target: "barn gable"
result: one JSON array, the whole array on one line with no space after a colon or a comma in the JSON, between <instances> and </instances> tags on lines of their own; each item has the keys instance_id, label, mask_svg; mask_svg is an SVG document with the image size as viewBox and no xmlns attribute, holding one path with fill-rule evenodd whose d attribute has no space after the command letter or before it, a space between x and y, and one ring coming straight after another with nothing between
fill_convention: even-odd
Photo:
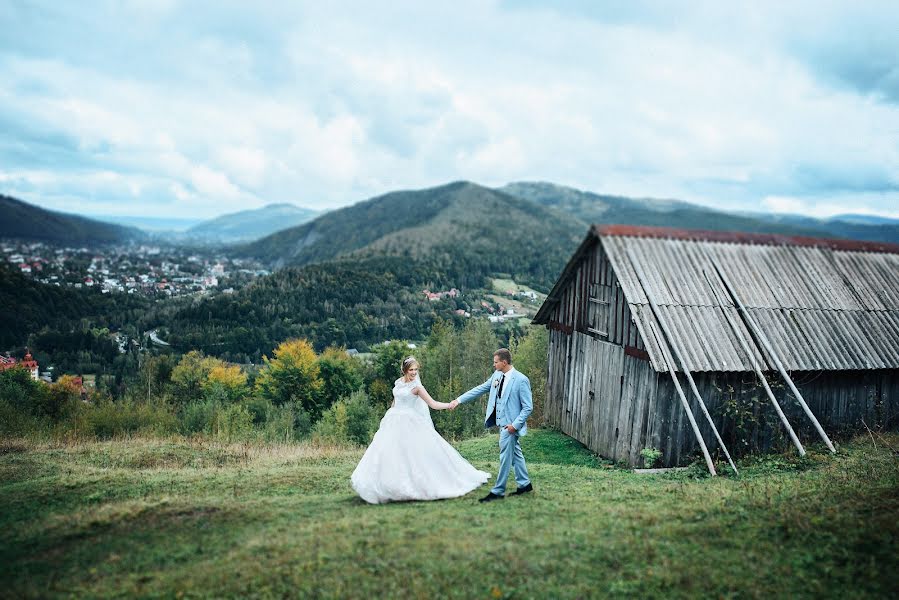
<instances>
[{"instance_id":1,"label":"barn gable","mask_svg":"<svg viewBox=\"0 0 899 600\"><path fill-rule=\"evenodd\" d=\"M752 371L750 360L741 349L737 335L752 337L739 318L736 306L716 271L716 266L724 272L788 370L842 370L899 368L899 246L776 236L679 231L662 228L611 226L593 228L581 248L595 251L577 253L535 319L535 323L569 326L589 334L603 330L606 316L602 310L589 312L575 300L581 292L598 280L615 280L626 302L628 309L618 308L618 315L609 315L609 326L627 329L616 317L632 317L641 339L630 345L646 349L656 372L668 370L658 341L652 334L650 323L660 327L648 304L644 286L655 296L665 320L674 335L675 351L686 358L690 371ZM771 370L774 364L766 351L753 345L757 360ZM612 267L611 278L594 270L595 256ZM735 332L723 313L727 311L742 330ZM634 261L647 280L639 280ZM556 298L565 300L572 306L556 305ZM596 314L599 321L588 323L591 314ZM575 310L574 321L566 309ZM726 302L721 307L715 294Z\"/></svg>"}]
</instances>

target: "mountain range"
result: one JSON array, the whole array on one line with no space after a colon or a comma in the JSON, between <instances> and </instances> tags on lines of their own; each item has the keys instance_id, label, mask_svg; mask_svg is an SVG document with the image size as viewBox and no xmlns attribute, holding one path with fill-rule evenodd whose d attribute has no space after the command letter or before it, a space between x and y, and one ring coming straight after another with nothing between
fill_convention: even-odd
<instances>
[{"instance_id":1,"label":"mountain range","mask_svg":"<svg viewBox=\"0 0 899 600\"><path fill-rule=\"evenodd\" d=\"M423 190L394 192L330 212L304 225L284 230L250 244L237 248L236 252L266 261L276 268L322 262L341 257L361 257L377 255L398 256L430 261L442 271L456 273L460 284L478 285L484 275L496 271L516 274L525 279L547 282L563 266L569 251L576 245L586 228L583 222L570 214L469 182L455 182L442 186Z\"/></svg>"},{"instance_id":2,"label":"mountain range","mask_svg":"<svg viewBox=\"0 0 899 600\"><path fill-rule=\"evenodd\" d=\"M461 181L427 189L396 191L322 214L306 222L227 249L233 255L257 258L276 269L270 276L262 277L233 293L197 299L189 304L166 305L154 315L142 317L148 327L165 327L174 348L183 351L198 348L236 362L257 362L288 337L308 337L318 349L333 344L364 348L384 339L422 339L437 318L462 320L455 311L476 309L491 277L502 276L541 291L549 290L591 223L621 223L833 237L845 232L861 239L899 241L899 223L883 220L818 220L809 218L727 213L674 200L639 199L596 194L542 182L517 182L497 189ZM75 231L86 223L97 231L132 232L136 231L48 211L6 198L0 213L8 235L41 233L40 223L60 223ZM220 219L217 231L239 232L258 215L275 210L293 210L277 205ZM433 302L425 301L422 290L442 291L455 287L463 291L460 297Z\"/></svg>"},{"instance_id":3,"label":"mountain range","mask_svg":"<svg viewBox=\"0 0 899 600\"><path fill-rule=\"evenodd\" d=\"M119 243L142 238L146 235L136 228L113 224L71 214L47 210L8 196L0 195L0 238L14 238L68 244L96 244Z\"/></svg>"},{"instance_id":4,"label":"mountain range","mask_svg":"<svg viewBox=\"0 0 899 600\"><path fill-rule=\"evenodd\" d=\"M202 222L186 219L128 217L92 218L46 210L8 196L0 195L0 237L53 241L61 243L119 242L150 237L174 243L242 243L240 250L266 259L276 266L314 262L364 250L392 252L409 245L409 251L418 254L446 243L445 232L452 228L466 239L466 232L479 229L482 220L492 219L496 210L508 210L495 203L478 206L492 196L487 190L544 207L553 214L550 221L573 217L566 221L582 230L590 223L613 223L772 233L894 242L899 241L899 220L873 216L847 214L825 220L798 215L726 212L681 201L598 194L544 182L515 182L494 190L465 181L426 190L393 192L324 214L290 204L271 204L261 208L231 213ZM455 185L458 189L449 195L437 190L451 190ZM479 241L481 236L470 235L468 241Z\"/></svg>"},{"instance_id":5,"label":"mountain range","mask_svg":"<svg viewBox=\"0 0 899 600\"><path fill-rule=\"evenodd\" d=\"M185 233L187 237L216 241L233 242L254 240L274 233L280 230L303 224L315 218L320 212L286 203L268 204L262 208L241 211L220 216L189 227Z\"/></svg>"}]
</instances>

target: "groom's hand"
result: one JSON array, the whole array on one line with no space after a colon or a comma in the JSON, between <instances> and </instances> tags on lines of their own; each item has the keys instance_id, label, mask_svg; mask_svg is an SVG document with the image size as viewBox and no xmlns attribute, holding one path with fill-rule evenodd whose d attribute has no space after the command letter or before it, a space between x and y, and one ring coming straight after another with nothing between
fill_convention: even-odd
<instances>
[{"instance_id":1,"label":"groom's hand","mask_svg":"<svg viewBox=\"0 0 899 600\"><path fill-rule=\"evenodd\" d=\"M511 434L513 434L517 431L515 427L513 425L509 424L505 426L506 430Z\"/></svg>"},{"instance_id":2,"label":"groom's hand","mask_svg":"<svg viewBox=\"0 0 899 600\"><path fill-rule=\"evenodd\" d=\"M450 410L454 410L459 404L459 403L458 399L455 399L449 403L449 408Z\"/></svg>"}]
</instances>

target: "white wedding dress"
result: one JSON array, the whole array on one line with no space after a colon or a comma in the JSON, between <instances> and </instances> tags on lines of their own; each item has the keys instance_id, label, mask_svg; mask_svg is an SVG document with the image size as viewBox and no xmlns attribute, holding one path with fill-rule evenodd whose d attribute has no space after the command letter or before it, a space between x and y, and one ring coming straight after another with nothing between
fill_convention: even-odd
<instances>
[{"instance_id":1,"label":"white wedding dress","mask_svg":"<svg viewBox=\"0 0 899 600\"><path fill-rule=\"evenodd\" d=\"M407 383L401 378L396 381L393 391L395 403L385 414L373 439L351 477L352 488L366 501L373 504L393 501L430 500L460 497L487 482L490 474L476 469L461 456L434 428L427 403L411 391L422 384L418 378Z\"/></svg>"}]
</instances>

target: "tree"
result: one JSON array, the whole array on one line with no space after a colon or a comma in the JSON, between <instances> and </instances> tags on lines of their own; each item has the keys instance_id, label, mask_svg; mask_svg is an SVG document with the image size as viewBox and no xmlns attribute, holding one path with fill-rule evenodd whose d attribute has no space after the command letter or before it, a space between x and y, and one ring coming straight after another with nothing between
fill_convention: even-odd
<instances>
[{"instance_id":1,"label":"tree","mask_svg":"<svg viewBox=\"0 0 899 600\"><path fill-rule=\"evenodd\" d=\"M348 356L344 348L329 347L319 356L318 361L322 383L319 404L325 410L340 398L348 396L362 387L363 379L358 361Z\"/></svg>"},{"instance_id":2,"label":"tree","mask_svg":"<svg viewBox=\"0 0 899 600\"><path fill-rule=\"evenodd\" d=\"M194 350L184 355L171 373L171 380L175 387L175 396L182 404L198 399L203 396L203 387L213 367L217 366L220 362L213 358L205 357L202 352Z\"/></svg>"},{"instance_id":3,"label":"tree","mask_svg":"<svg viewBox=\"0 0 899 600\"><path fill-rule=\"evenodd\" d=\"M202 384L204 395L207 399L215 399L225 403L233 403L239 401L247 394L247 377L237 365L228 365L220 361L216 365L211 368L206 379Z\"/></svg>"},{"instance_id":4,"label":"tree","mask_svg":"<svg viewBox=\"0 0 899 600\"><path fill-rule=\"evenodd\" d=\"M264 398L268 398L274 404L280 406L292 401L298 401L303 408L316 418L321 414L322 410L319 404L320 392L323 384L320 374L320 369L316 355L310 343L304 339L293 339L284 342L274 350L274 359L264 358L264 365L256 380L256 389Z\"/></svg>"},{"instance_id":5,"label":"tree","mask_svg":"<svg viewBox=\"0 0 899 600\"><path fill-rule=\"evenodd\" d=\"M531 326L526 329L524 337L515 337L511 340L510 347L516 369L527 375L530 380L533 398L534 408L531 418L532 422L540 425L546 420L543 411L546 399L546 386L548 371L548 348L549 338L547 329L541 326Z\"/></svg>"},{"instance_id":6,"label":"tree","mask_svg":"<svg viewBox=\"0 0 899 600\"><path fill-rule=\"evenodd\" d=\"M402 375L402 362L409 354L407 343L402 341L392 341L385 344L381 344L375 347L371 373L367 388L370 400L377 406L386 406L392 402L392 390L396 379Z\"/></svg>"},{"instance_id":7,"label":"tree","mask_svg":"<svg viewBox=\"0 0 899 600\"><path fill-rule=\"evenodd\" d=\"M431 395L439 401L450 401L465 391L484 382L492 371L492 354L498 347L498 341L489 322L482 320L469 320L462 329L456 329L448 322L436 322L422 352L422 380ZM483 399L476 403L467 404L454 411L441 411L433 416L435 426L442 434L457 437L466 437L482 431L485 403Z\"/></svg>"}]
</instances>

